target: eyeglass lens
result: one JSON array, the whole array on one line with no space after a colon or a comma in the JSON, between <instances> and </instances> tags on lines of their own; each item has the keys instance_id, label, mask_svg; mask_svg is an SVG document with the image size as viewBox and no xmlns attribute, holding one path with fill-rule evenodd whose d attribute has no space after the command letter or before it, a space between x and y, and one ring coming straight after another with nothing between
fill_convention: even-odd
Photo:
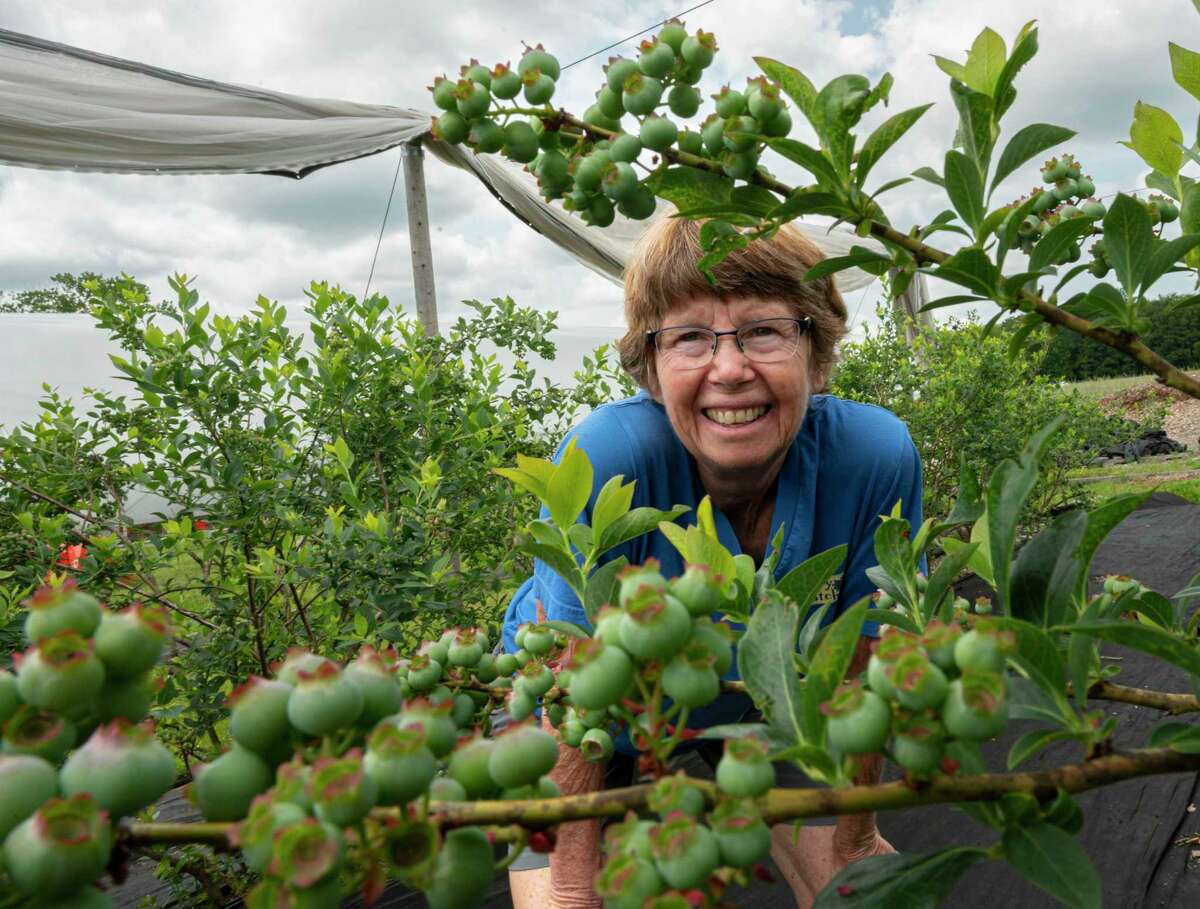
<instances>
[{"instance_id":1,"label":"eyeglass lens","mask_svg":"<svg viewBox=\"0 0 1200 909\"><path fill-rule=\"evenodd\" d=\"M748 359L759 363L779 362L793 355L797 348L802 329L808 324L794 319L781 318L755 321L739 327L736 336L739 347ZM713 359L718 338L714 330L689 326L661 329L655 336L656 350L673 366L680 368L695 368L706 365Z\"/></svg>"}]
</instances>

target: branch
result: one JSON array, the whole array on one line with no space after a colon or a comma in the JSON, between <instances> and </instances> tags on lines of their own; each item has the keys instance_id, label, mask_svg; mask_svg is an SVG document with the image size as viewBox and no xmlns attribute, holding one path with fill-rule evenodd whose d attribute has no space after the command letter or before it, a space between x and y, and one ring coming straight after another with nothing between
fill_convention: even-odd
<instances>
[{"instance_id":1,"label":"branch","mask_svg":"<svg viewBox=\"0 0 1200 909\"><path fill-rule=\"evenodd\" d=\"M1025 793L1044 800L1053 797L1059 790L1076 793L1138 777L1170 773L1200 771L1200 754L1183 754L1166 748L1136 750L1108 755L1044 772L942 776L927 782L912 783L901 781L836 789L815 788L773 789L760 801L766 820L772 823L817 816L851 814L954 802L991 801L1009 793ZM550 799L461 802L431 801L430 816L442 829L466 826L487 826L541 828L567 821L594 818L623 817L627 812L645 810L652 784ZM133 846L159 842L193 842L224 843L229 823L171 824L132 822L122 825L122 837ZM714 782L692 779L691 783L702 789L711 804L718 796ZM380 819L395 817L402 809L375 809L373 816Z\"/></svg>"},{"instance_id":2,"label":"branch","mask_svg":"<svg viewBox=\"0 0 1200 909\"><path fill-rule=\"evenodd\" d=\"M1171 715L1177 715L1200 711L1200 699L1190 694L1160 692L1147 689L1125 686L1106 681L1097 681L1088 690L1088 698L1100 699L1139 705L1161 710Z\"/></svg>"},{"instance_id":3,"label":"branch","mask_svg":"<svg viewBox=\"0 0 1200 909\"><path fill-rule=\"evenodd\" d=\"M1143 343L1132 333L1114 331L1077 316L1045 300L1041 296L1022 290L1018 299L1050 324L1067 329L1097 341L1123 353L1153 372L1161 383L1177 389L1194 398L1200 399L1200 380L1185 373ZM867 224L871 235L911 252L919 264L939 264L950 258L950 254L929 245L888 225L864 217L847 219L858 224ZM716 162L669 148L658 153L667 161L722 175L724 169ZM581 130L596 139L614 139L618 133L588 124L564 111L559 111L545 119L549 123L566 124ZM796 189L758 171L751 181L785 198L793 194Z\"/></svg>"}]
</instances>

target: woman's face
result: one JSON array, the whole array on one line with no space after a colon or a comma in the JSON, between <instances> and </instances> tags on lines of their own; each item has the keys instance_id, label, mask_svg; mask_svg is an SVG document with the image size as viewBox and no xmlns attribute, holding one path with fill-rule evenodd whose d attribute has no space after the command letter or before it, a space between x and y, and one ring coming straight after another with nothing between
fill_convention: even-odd
<instances>
[{"instance_id":1,"label":"woman's face","mask_svg":"<svg viewBox=\"0 0 1200 909\"><path fill-rule=\"evenodd\" d=\"M744 485L747 475L773 479L803 421L810 395L809 342L805 334L795 356L778 363L753 363L739 350L733 336L721 336L713 360L705 367L682 371L673 369L658 356L650 392L665 408L674 431L697 462L707 483L728 481L733 489ZM752 298L725 301L712 297L697 297L672 305L661 327L691 325L720 330L735 329L748 322L773 317L795 317L795 312L784 302Z\"/></svg>"}]
</instances>

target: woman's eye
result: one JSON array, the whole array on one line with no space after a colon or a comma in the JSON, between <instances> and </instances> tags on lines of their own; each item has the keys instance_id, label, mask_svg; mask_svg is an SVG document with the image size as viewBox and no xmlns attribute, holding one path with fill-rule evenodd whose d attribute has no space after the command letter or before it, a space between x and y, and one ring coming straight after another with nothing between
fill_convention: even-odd
<instances>
[{"instance_id":1,"label":"woman's eye","mask_svg":"<svg viewBox=\"0 0 1200 909\"><path fill-rule=\"evenodd\" d=\"M769 326L753 326L750 330L750 337L759 339L777 336L779 332L776 328Z\"/></svg>"},{"instance_id":2,"label":"woman's eye","mask_svg":"<svg viewBox=\"0 0 1200 909\"><path fill-rule=\"evenodd\" d=\"M677 338L677 343L694 343L704 341L704 333L697 331L688 331L679 334Z\"/></svg>"}]
</instances>

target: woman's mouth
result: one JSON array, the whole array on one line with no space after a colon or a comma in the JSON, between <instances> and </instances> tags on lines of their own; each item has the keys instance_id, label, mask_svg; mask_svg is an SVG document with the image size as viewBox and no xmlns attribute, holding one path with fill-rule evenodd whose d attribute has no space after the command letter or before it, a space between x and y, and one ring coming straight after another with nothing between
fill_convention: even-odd
<instances>
[{"instance_id":1,"label":"woman's mouth","mask_svg":"<svg viewBox=\"0 0 1200 909\"><path fill-rule=\"evenodd\" d=\"M707 419L722 426L735 427L750 424L760 419L768 413L771 409L769 405L761 405L755 407L734 409L724 408L706 408L701 411Z\"/></svg>"}]
</instances>

